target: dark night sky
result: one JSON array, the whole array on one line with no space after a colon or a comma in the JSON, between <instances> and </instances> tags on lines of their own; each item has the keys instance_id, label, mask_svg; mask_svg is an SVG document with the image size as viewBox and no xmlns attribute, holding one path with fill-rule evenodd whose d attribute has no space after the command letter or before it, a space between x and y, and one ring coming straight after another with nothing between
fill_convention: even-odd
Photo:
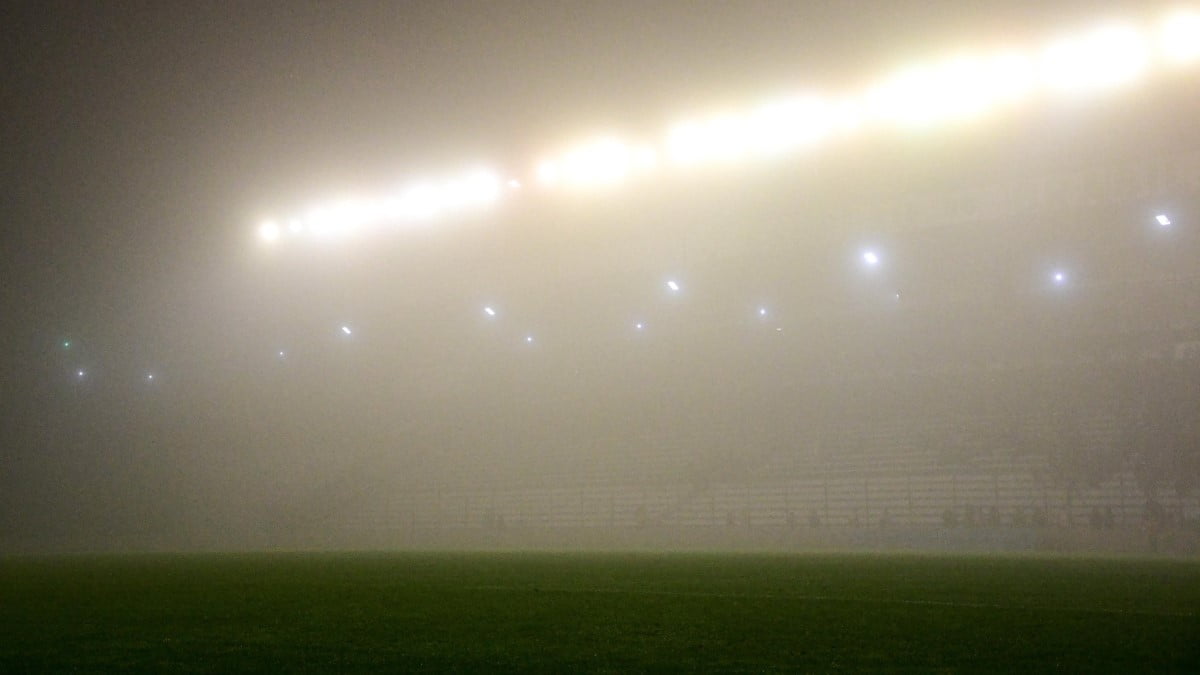
<instances>
[{"instance_id":1,"label":"dark night sky","mask_svg":"<svg viewBox=\"0 0 1200 675\"><path fill-rule=\"evenodd\" d=\"M682 357L664 348L640 366L599 331L652 305L637 289L658 287L660 276L709 257L687 251L721 247L731 218L787 219L787 189L730 196L728 203L693 203L685 185L666 200L619 194L581 206L532 204L448 228L448 233L383 239L376 245L265 255L252 234L259 217L341 190L364 189L481 159L525 170L537 153L595 128L654 133L679 114L806 86L835 91L865 82L892 64L962 44L1038 36L1095 19L1094 2L707 2L610 0L605 2L10 2L0 23L0 149L3 326L0 330L0 505L8 531L146 530L188 524L201 530L295 501L329 475L355 476L419 457L417 445L444 458L491 437L503 451L527 444L530 425L553 437L554 418L610 430L642 407L596 404L639 389L609 371L659 367L658 378L689 388L692 366L712 358L700 347ZM565 337L542 365L478 337L477 308L487 301L505 302L533 328ZM771 286L758 261L734 257L708 266L715 307L754 301ZM770 251L776 225L748 233L747 250ZM694 307L668 320L713 327L710 315ZM354 344L336 344L341 321L363 327ZM289 349L289 375L271 355ZM817 241L839 246L837 236L813 234ZM87 382L72 379L76 367L88 368Z\"/></svg>"}]
</instances>

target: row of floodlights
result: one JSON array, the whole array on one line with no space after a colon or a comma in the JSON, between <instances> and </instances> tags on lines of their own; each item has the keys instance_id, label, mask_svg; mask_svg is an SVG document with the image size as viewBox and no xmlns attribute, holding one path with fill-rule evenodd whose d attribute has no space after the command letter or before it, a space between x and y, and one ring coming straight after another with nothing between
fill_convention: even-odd
<instances>
[{"instance_id":1,"label":"row of floodlights","mask_svg":"<svg viewBox=\"0 0 1200 675\"><path fill-rule=\"evenodd\" d=\"M953 56L943 61L902 68L862 91L843 97L804 95L766 103L749 110L706 116L672 125L658 142L628 142L614 135L602 135L537 160L528 176L542 189L613 186L666 166L681 169L733 164L745 159L785 155L867 128L923 128L971 120L1042 94L1071 95L1105 90L1136 82L1152 68L1200 64L1200 11L1177 11L1167 16L1155 29L1124 23L1109 23L1052 40L1038 49L1009 49ZM395 192L371 198L335 200L289 218L265 220L257 230L263 241L273 242L288 236L337 237L377 227L427 223L439 218L484 209L525 186L522 178L479 167L458 174L407 184Z\"/></svg>"}]
</instances>

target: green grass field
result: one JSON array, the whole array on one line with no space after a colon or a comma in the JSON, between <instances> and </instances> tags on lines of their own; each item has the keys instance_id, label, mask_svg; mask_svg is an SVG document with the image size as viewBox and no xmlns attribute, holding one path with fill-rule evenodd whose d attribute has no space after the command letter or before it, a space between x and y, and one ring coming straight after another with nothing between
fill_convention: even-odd
<instances>
[{"instance_id":1,"label":"green grass field","mask_svg":"<svg viewBox=\"0 0 1200 675\"><path fill-rule=\"evenodd\" d=\"M836 671L843 670L1132 672L1137 671L1200 671L1200 563L1188 561L977 556L447 553L156 555L0 559L0 673L116 670L243 671L672 671Z\"/></svg>"}]
</instances>

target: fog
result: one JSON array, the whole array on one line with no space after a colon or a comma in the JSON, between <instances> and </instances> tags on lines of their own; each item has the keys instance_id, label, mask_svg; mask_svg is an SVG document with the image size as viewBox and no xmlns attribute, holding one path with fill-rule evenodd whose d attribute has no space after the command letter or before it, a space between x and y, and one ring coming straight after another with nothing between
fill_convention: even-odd
<instances>
[{"instance_id":1,"label":"fog","mask_svg":"<svg viewBox=\"0 0 1200 675\"><path fill-rule=\"evenodd\" d=\"M425 228L308 245L264 247L253 235L261 214L485 156L524 166L531 154L590 129L654 130L678 112L745 99L797 84L833 88L958 41L1034 36L1094 19L1086 5L995 10L982 3L928 3L900 13L893 3L855 3L837 11L762 1L736 5L678 3L366 4L260 3L228 13L205 8L55 8L17 21L7 89L5 254L0 551L309 548L591 548L1049 550L1196 552L1200 500L1200 149L1194 71L1091 99L1043 102L963 127L861 137L797 158L647 181L589 194L529 198Z\"/></svg>"}]
</instances>

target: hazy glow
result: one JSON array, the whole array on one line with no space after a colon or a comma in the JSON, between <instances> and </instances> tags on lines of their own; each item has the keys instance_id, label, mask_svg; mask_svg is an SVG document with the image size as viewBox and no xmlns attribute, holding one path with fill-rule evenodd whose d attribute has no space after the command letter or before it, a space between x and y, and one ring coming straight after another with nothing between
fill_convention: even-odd
<instances>
[{"instance_id":1,"label":"hazy glow","mask_svg":"<svg viewBox=\"0 0 1200 675\"><path fill-rule=\"evenodd\" d=\"M636 330L640 331L644 329L644 324L640 322L634 324L634 326Z\"/></svg>"},{"instance_id":2,"label":"hazy glow","mask_svg":"<svg viewBox=\"0 0 1200 675\"><path fill-rule=\"evenodd\" d=\"M259 226L259 235L262 241L269 243L273 242L279 239L281 233L277 224L273 221L266 221Z\"/></svg>"},{"instance_id":3,"label":"hazy glow","mask_svg":"<svg viewBox=\"0 0 1200 675\"><path fill-rule=\"evenodd\" d=\"M146 377L147 381L152 381L156 378L155 377L153 373L148 373Z\"/></svg>"},{"instance_id":4,"label":"hazy glow","mask_svg":"<svg viewBox=\"0 0 1200 675\"><path fill-rule=\"evenodd\" d=\"M350 327L343 325L341 328L342 333L346 335L351 335L352 331Z\"/></svg>"},{"instance_id":5,"label":"hazy glow","mask_svg":"<svg viewBox=\"0 0 1200 675\"><path fill-rule=\"evenodd\" d=\"M990 57L964 56L929 65L913 66L900 71L866 94L867 108L873 118L902 126L929 126L966 120L977 117L1002 104L1013 103L1025 97L1033 90L1035 79L1033 61L1020 52L1005 52Z\"/></svg>"},{"instance_id":6,"label":"hazy glow","mask_svg":"<svg viewBox=\"0 0 1200 675\"><path fill-rule=\"evenodd\" d=\"M282 359L286 357L285 351L281 350L277 352L278 356L278 357Z\"/></svg>"},{"instance_id":7,"label":"hazy glow","mask_svg":"<svg viewBox=\"0 0 1200 675\"><path fill-rule=\"evenodd\" d=\"M1161 30L1159 47L1163 58L1168 63L1174 65L1188 65L1200 62L1200 13L1192 11L1178 11L1168 16L1163 22Z\"/></svg>"},{"instance_id":8,"label":"hazy glow","mask_svg":"<svg viewBox=\"0 0 1200 675\"><path fill-rule=\"evenodd\" d=\"M86 374L84 370L81 369L76 372L78 378L83 378Z\"/></svg>"},{"instance_id":9,"label":"hazy glow","mask_svg":"<svg viewBox=\"0 0 1200 675\"><path fill-rule=\"evenodd\" d=\"M1061 271L1056 271L1053 275L1053 279L1055 283L1060 284L1064 283L1066 280L1066 274Z\"/></svg>"},{"instance_id":10,"label":"hazy glow","mask_svg":"<svg viewBox=\"0 0 1200 675\"><path fill-rule=\"evenodd\" d=\"M533 336L529 335L531 336L526 336L525 341L527 344L531 344L534 340Z\"/></svg>"},{"instance_id":11,"label":"hazy glow","mask_svg":"<svg viewBox=\"0 0 1200 675\"><path fill-rule=\"evenodd\" d=\"M1099 92L1134 83L1156 65L1200 64L1200 12L1181 10L1168 15L1155 27L1112 22L1064 35L1039 46L967 52L897 68L870 86L833 95L804 93L769 100L752 107L691 117L668 127L656 140L625 140L612 133L594 137L536 161L532 177L540 186L581 188L614 187L666 165L683 168L737 165L748 159L787 155L872 126L928 129L980 119L1039 95L1067 95ZM394 193L368 199L345 199L316 205L300 217L261 223L258 232L263 242L274 242L285 236L339 237L388 224L422 223L491 205L523 184L515 176L504 181L489 169L475 168L448 177L418 180L399 187Z\"/></svg>"},{"instance_id":12,"label":"hazy glow","mask_svg":"<svg viewBox=\"0 0 1200 675\"><path fill-rule=\"evenodd\" d=\"M1053 91L1072 93L1108 88L1129 83L1143 74L1150 64L1151 51L1146 40L1135 27L1114 24L1104 26L1078 35L1058 40L1043 50L1038 64L1043 84Z\"/></svg>"},{"instance_id":13,"label":"hazy glow","mask_svg":"<svg viewBox=\"0 0 1200 675\"><path fill-rule=\"evenodd\" d=\"M64 341L62 344L63 348L68 349L70 348L72 343L68 340L69 341Z\"/></svg>"},{"instance_id":14,"label":"hazy glow","mask_svg":"<svg viewBox=\"0 0 1200 675\"><path fill-rule=\"evenodd\" d=\"M767 309L764 307L760 307L758 310L758 315L761 317L766 317L768 313Z\"/></svg>"},{"instance_id":15,"label":"hazy glow","mask_svg":"<svg viewBox=\"0 0 1200 675\"><path fill-rule=\"evenodd\" d=\"M671 291L676 292L680 290L680 287L677 282L673 280L669 280L666 285Z\"/></svg>"},{"instance_id":16,"label":"hazy glow","mask_svg":"<svg viewBox=\"0 0 1200 675\"><path fill-rule=\"evenodd\" d=\"M496 316L496 312L491 306L486 306L483 311L489 316L492 317Z\"/></svg>"},{"instance_id":17,"label":"hazy glow","mask_svg":"<svg viewBox=\"0 0 1200 675\"><path fill-rule=\"evenodd\" d=\"M657 165L656 154L652 148L635 148L613 136L605 136L581 143L569 149L557 157L544 159L537 164L536 171L539 181L546 185L562 184L582 188L614 185L625 181L636 172L643 172L653 168Z\"/></svg>"},{"instance_id":18,"label":"hazy glow","mask_svg":"<svg viewBox=\"0 0 1200 675\"><path fill-rule=\"evenodd\" d=\"M1160 214L1156 216L1156 220L1159 225L1164 227L1169 226L1173 223L1166 214Z\"/></svg>"},{"instance_id":19,"label":"hazy glow","mask_svg":"<svg viewBox=\"0 0 1200 675\"><path fill-rule=\"evenodd\" d=\"M876 252L868 250L862 254L862 258L865 263L870 266L875 266L880 262L880 258Z\"/></svg>"}]
</instances>

